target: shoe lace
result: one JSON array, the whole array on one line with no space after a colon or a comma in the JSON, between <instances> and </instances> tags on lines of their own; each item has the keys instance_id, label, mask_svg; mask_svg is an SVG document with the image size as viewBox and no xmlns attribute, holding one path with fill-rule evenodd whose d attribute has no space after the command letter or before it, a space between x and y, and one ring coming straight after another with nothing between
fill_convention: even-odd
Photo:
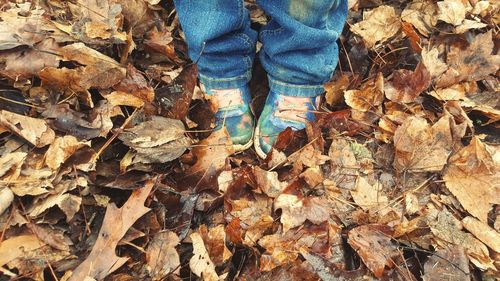
<instances>
[{"instance_id":1,"label":"shoe lace","mask_svg":"<svg viewBox=\"0 0 500 281\"><path fill-rule=\"evenodd\" d=\"M243 94L240 89L212 89L210 96L209 94L211 100L216 102L217 111L222 110L226 110L240 105L244 105ZM205 92L203 85L202 87L202 91Z\"/></svg>"},{"instance_id":2,"label":"shoe lace","mask_svg":"<svg viewBox=\"0 0 500 281\"><path fill-rule=\"evenodd\" d=\"M310 110L310 106L312 102L311 98L305 97L295 97L280 95L278 99L277 110L274 115L279 118L304 123L307 121L307 114Z\"/></svg>"}]
</instances>

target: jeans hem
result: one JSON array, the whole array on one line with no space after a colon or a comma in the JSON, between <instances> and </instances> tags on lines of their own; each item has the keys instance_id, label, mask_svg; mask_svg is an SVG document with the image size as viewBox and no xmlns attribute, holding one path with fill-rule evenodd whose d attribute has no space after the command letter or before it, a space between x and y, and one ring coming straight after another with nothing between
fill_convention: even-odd
<instances>
[{"instance_id":1,"label":"jeans hem","mask_svg":"<svg viewBox=\"0 0 500 281\"><path fill-rule=\"evenodd\" d=\"M245 74L239 76L228 78L219 78L209 77L202 74L198 75L201 83L208 89L226 89L239 88L245 86L250 81L252 74L249 69Z\"/></svg>"},{"instance_id":2,"label":"jeans hem","mask_svg":"<svg viewBox=\"0 0 500 281\"><path fill-rule=\"evenodd\" d=\"M280 81L274 79L270 76L268 76L270 91L283 95L287 96L302 97L314 97L322 95L325 91L323 85L300 85L292 84Z\"/></svg>"}]
</instances>

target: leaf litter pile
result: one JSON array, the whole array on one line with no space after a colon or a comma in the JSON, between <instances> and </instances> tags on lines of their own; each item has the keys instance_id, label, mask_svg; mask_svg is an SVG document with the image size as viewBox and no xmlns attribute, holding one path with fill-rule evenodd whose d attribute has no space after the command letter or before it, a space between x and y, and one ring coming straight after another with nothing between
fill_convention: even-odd
<instances>
[{"instance_id":1,"label":"leaf litter pile","mask_svg":"<svg viewBox=\"0 0 500 281\"><path fill-rule=\"evenodd\" d=\"M187 59L187 50L172 1L146 0L56 0L30 1L0 1L0 280L415 280L498 280L500 273L500 155L499 34L499 2L490 0L394 1L363 0L350 2L349 20L339 41L340 64L332 80L325 85L326 94L316 121L300 132L284 131L265 161L258 159L252 149L234 156L226 131L212 132L214 116L196 84L197 68ZM268 89L263 69L256 63L252 87L254 113L259 114ZM247 3L256 29L269 20L252 2Z\"/></svg>"}]
</instances>

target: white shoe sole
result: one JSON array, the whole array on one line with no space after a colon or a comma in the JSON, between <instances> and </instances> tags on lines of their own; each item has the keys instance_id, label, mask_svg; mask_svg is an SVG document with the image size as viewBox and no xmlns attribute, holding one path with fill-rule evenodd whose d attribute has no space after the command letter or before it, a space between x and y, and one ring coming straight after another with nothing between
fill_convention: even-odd
<instances>
[{"instance_id":1,"label":"white shoe sole","mask_svg":"<svg viewBox=\"0 0 500 281\"><path fill-rule=\"evenodd\" d=\"M261 159L265 159L267 156L267 154L261 148L259 140L260 130L257 123L257 125L255 129L254 138L253 136L254 147L257 154Z\"/></svg>"}]
</instances>

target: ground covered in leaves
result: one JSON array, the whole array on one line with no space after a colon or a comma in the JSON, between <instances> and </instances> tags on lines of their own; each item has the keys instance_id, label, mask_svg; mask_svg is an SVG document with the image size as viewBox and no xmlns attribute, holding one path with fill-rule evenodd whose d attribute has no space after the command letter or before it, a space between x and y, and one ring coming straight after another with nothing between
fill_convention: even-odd
<instances>
[{"instance_id":1,"label":"ground covered in leaves","mask_svg":"<svg viewBox=\"0 0 500 281\"><path fill-rule=\"evenodd\" d=\"M333 80L325 85L326 95L316 121L300 132L284 131L267 159L258 160L253 149L233 156L225 132L213 133L213 114L197 88L196 67L189 62L182 33L171 0L77 0L1 1L0 7L0 280L321 280L498 280L500 265L500 144L499 47L499 3L493 0L393 1L366 0L350 1L349 20L340 39L340 63ZM252 108L258 116L267 92L265 75L257 62L252 83ZM269 19L249 1L254 28L258 28Z\"/></svg>"}]
</instances>

